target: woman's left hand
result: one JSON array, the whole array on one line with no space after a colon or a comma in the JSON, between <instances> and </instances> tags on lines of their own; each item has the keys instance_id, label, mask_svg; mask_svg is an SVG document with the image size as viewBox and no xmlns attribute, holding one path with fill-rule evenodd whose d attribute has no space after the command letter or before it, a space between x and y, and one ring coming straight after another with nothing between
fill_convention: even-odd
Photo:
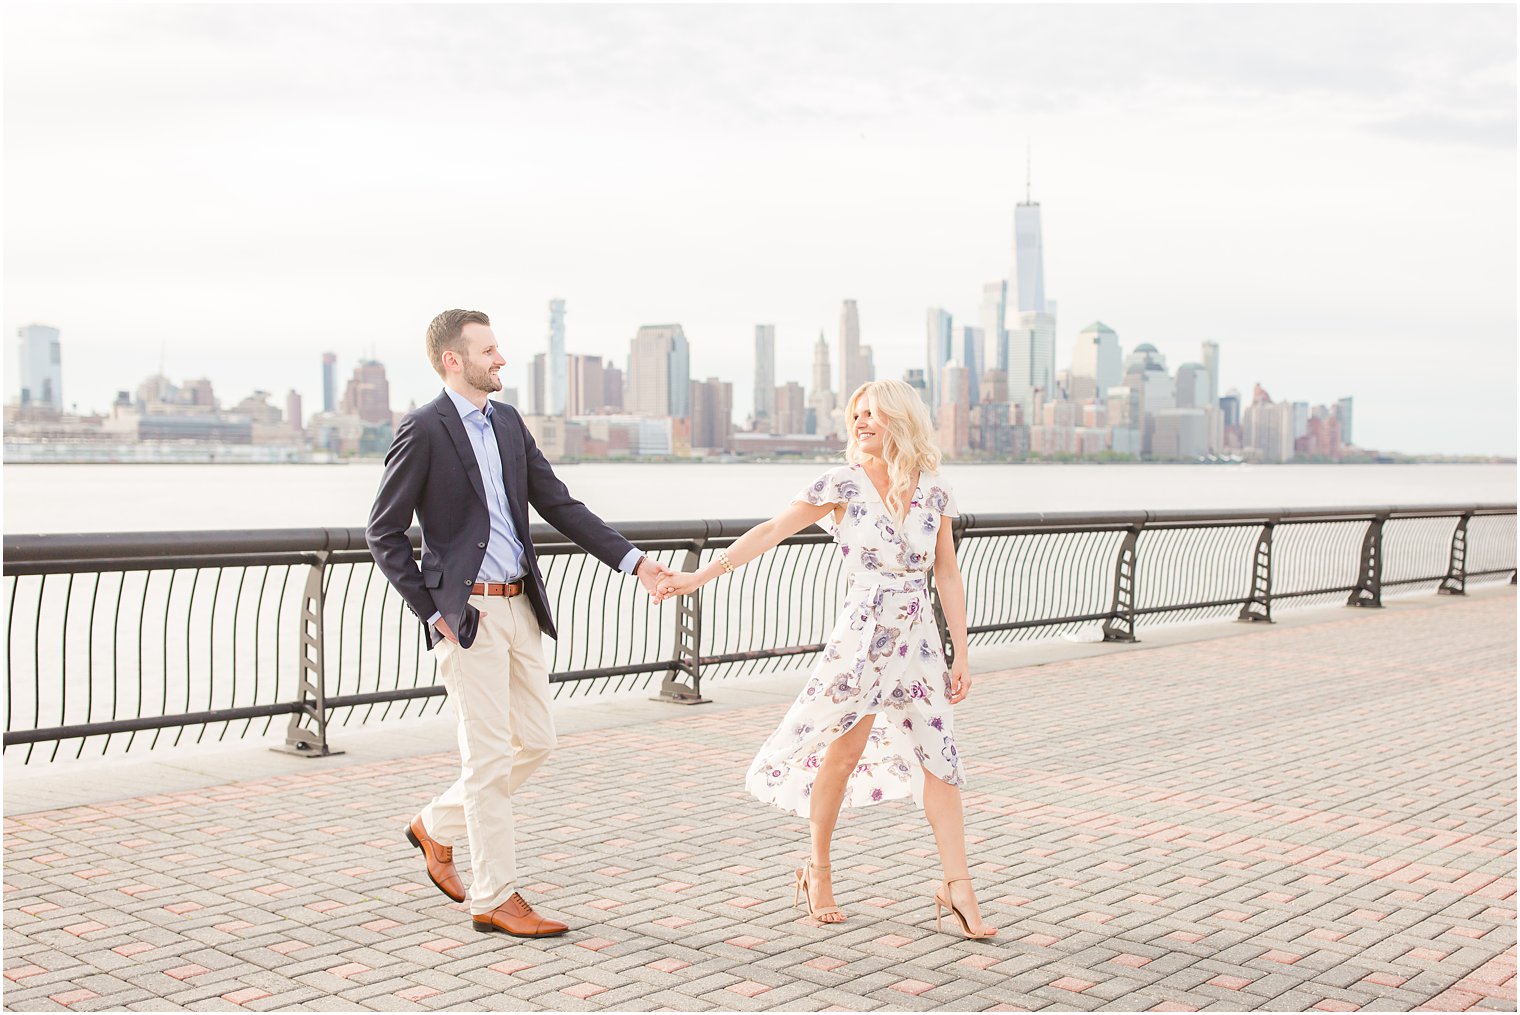
<instances>
[{"instance_id":1,"label":"woman's left hand","mask_svg":"<svg viewBox=\"0 0 1520 1015\"><path fill-rule=\"evenodd\" d=\"M951 704L959 703L967 697L971 688L972 679L966 659L962 656L955 659L951 666L950 675L950 694L948 699Z\"/></svg>"},{"instance_id":2,"label":"woman's left hand","mask_svg":"<svg viewBox=\"0 0 1520 1015\"><path fill-rule=\"evenodd\" d=\"M657 583L655 597L657 602L662 602L666 599L671 597L691 594L704 583L692 572L677 572L661 576Z\"/></svg>"}]
</instances>

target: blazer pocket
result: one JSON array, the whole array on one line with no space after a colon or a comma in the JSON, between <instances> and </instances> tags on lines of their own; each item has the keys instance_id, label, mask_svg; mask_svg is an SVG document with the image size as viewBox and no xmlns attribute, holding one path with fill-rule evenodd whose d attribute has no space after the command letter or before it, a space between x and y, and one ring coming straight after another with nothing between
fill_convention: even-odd
<instances>
[{"instance_id":1,"label":"blazer pocket","mask_svg":"<svg viewBox=\"0 0 1520 1015\"><path fill-rule=\"evenodd\" d=\"M429 588L437 588L441 587L443 575L443 570L435 570L423 569L422 574L425 586Z\"/></svg>"}]
</instances>

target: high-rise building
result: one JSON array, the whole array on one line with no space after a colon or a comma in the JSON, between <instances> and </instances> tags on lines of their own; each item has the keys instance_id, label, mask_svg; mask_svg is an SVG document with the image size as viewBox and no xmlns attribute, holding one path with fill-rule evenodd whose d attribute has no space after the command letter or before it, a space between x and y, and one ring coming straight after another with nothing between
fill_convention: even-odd
<instances>
[{"instance_id":1,"label":"high-rise building","mask_svg":"<svg viewBox=\"0 0 1520 1015\"><path fill-rule=\"evenodd\" d=\"M1335 407L1335 412L1339 427L1339 435L1341 442L1345 445L1354 445L1353 428L1353 397L1345 397L1338 400Z\"/></svg>"},{"instance_id":2,"label":"high-rise building","mask_svg":"<svg viewBox=\"0 0 1520 1015\"><path fill-rule=\"evenodd\" d=\"M567 387L564 414L571 417L599 413L605 405L605 383L603 361L599 355L591 356L567 354Z\"/></svg>"},{"instance_id":3,"label":"high-rise building","mask_svg":"<svg viewBox=\"0 0 1520 1015\"><path fill-rule=\"evenodd\" d=\"M954 362L966 369L969 394L969 404L974 405L982 400L980 392L980 379L984 371L982 366L985 362L985 333L982 328L962 325L960 339L956 344Z\"/></svg>"},{"instance_id":4,"label":"high-rise building","mask_svg":"<svg viewBox=\"0 0 1520 1015\"><path fill-rule=\"evenodd\" d=\"M547 376L548 392L547 415L565 415L568 393L568 363L565 345L565 329L564 325L565 303L564 299L552 299L549 304L549 323Z\"/></svg>"},{"instance_id":5,"label":"high-rise building","mask_svg":"<svg viewBox=\"0 0 1520 1015\"><path fill-rule=\"evenodd\" d=\"M856 300L848 299L843 302L840 321L839 338L839 401L844 402L862 384L868 379L864 374L864 364L861 359L860 330Z\"/></svg>"},{"instance_id":6,"label":"high-rise building","mask_svg":"<svg viewBox=\"0 0 1520 1015\"><path fill-rule=\"evenodd\" d=\"M8 396L12 403L30 408L61 412L63 408L60 330L46 325L32 324L18 328L12 354L10 367L14 380L10 382Z\"/></svg>"},{"instance_id":7,"label":"high-rise building","mask_svg":"<svg viewBox=\"0 0 1520 1015\"><path fill-rule=\"evenodd\" d=\"M616 367L611 360L606 360L603 365L604 390L603 395L603 408L610 412L624 412L624 373L622 369Z\"/></svg>"},{"instance_id":8,"label":"high-rise building","mask_svg":"<svg viewBox=\"0 0 1520 1015\"><path fill-rule=\"evenodd\" d=\"M1008 331L1009 364L1008 373L1009 401L1024 408L1026 412L1031 411L1035 400L1035 392L1042 392L1047 398L1055 389L1055 362L1056 318L1053 312L1029 312L1019 312L1016 322L1011 322ZM1053 311L1056 302L1048 301L1047 306Z\"/></svg>"},{"instance_id":9,"label":"high-rise building","mask_svg":"<svg viewBox=\"0 0 1520 1015\"><path fill-rule=\"evenodd\" d=\"M626 386L628 395L625 401L626 409L634 414L655 417L685 418L689 416L690 385L689 344L680 324L641 326L631 342Z\"/></svg>"},{"instance_id":10,"label":"high-rise building","mask_svg":"<svg viewBox=\"0 0 1520 1015\"><path fill-rule=\"evenodd\" d=\"M541 416L548 415L548 395L547 388L548 358L546 353L538 353L531 360L528 369L526 415Z\"/></svg>"},{"instance_id":11,"label":"high-rise building","mask_svg":"<svg viewBox=\"0 0 1520 1015\"><path fill-rule=\"evenodd\" d=\"M1295 440L1307 436L1310 411L1309 403L1305 402L1291 402L1293 421L1293 436Z\"/></svg>"},{"instance_id":12,"label":"high-rise building","mask_svg":"<svg viewBox=\"0 0 1520 1015\"><path fill-rule=\"evenodd\" d=\"M1205 455L1209 449L1208 421L1206 409L1198 408L1180 408L1160 410L1155 416L1151 455L1153 459L1169 461L1193 461Z\"/></svg>"},{"instance_id":13,"label":"high-rise building","mask_svg":"<svg viewBox=\"0 0 1520 1015\"><path fill-rule=\"evenodd\" d=\"M914 368L910 368L904 372L903 380L908 386L916 391L927 407L932 408L930 404L925 370Z\"/></svg>"},{"instance_id":14,"label":"high-rise building","mask_svg":"<svg viewBox=\"0 0 1520 1015\"><path fill-rule=\"evenodd\" d=\"M812 386L807 405L814 418L814 429L807 432L826 433L831 427L832 415L836 407L835 394L830 390L831 374L828 345L821 331L818 340L815 344L812 371Z\"/></svg>"},{"instance_id":15,"label":"high-rise building","mask_svg":"<svg viewBox=\"0 0 1520 1015\"><path fill-rule=\"evenodd\" d=\"M389 400L389 389L385 369L378 361L364 360L357 365L345 391L340 407L342 413L354 416L367 423L390 423L392 416ZM209 381L206 381L206 398L211 399Z\"/></svg>"},{"instance_id":16,"label":"high-rise building","mask_svg":"<svg viewBox=\"0 0 1520 1015\"><path fill-rule=\"evenodd\" d=\"M302 398L296 390L292 389L287 392L285 412L285 419L287 424L292 431L299 433L303 430L303 415Z\"/></svg>"},{"instance_id":17,"label":"high-rise building","mask_svg":"<svg viewBox=\"0 0 1520 1015\"><path fill-rule=\"evenodd\" d=\"M755 325L755 354L754 398L752 417L756 429L769 429L773 432L788 432L774 430L773 426L761 424L772 424L777 412L776 404L775 361L775 325Z\"/></svg>"},{"instance_id":18,"label":"high-rise building","mask_svg":"<svg viewBox=\"0 0 1520 1015\"><path fill-rule=\"evenodd\" d=\"M1032 201L1026 187L1026 200L1015 208L1014 254L1010 289L1007 300L1008 308L1018 314L1047 312L1043 270L1043 248L1040 204Z\"/></svg>"},{"instance_id":19,"label":"high-rise building","mask_svg":"<svg viewBox=\"0 0 1520 1015\"><path fill-rule=\"evenodd\" d=\"M336 366L337 358L335 353L327 352L322 354L322 376L323 412L328 414L335 412L337 401L337 383Z\"/></svg>"},{"instance_id":20,"label":"high-rise building","mask_svg":"<svg viewBox=\"0 0 1520 1015\"><path fill-rule=\"evenodd\" d=\"M693 449L727 452L732 450L732 384L714 377L701 382L692 381L690 385L690 419L691 429L690 444Z\"/></svg>"},{"instance_id":21,"label":"high-rise building","mask_svg":"<svg viewBox=\"0 0 1520 1015\"><path fill-rule=\"evenodd\" d=\"M1073 350L1071 364L1071 398L1083 402L1105 397L1107 390L1122 382L1122 356L1117 334L1102 322L1094 322L1080 332Z\"/></svg>"},{"instance_id":22,"label":"high-rise building","mask_svg":"<svg viewBox=\"0 0 1520 1015\"><path fill-rule=\"evenodd\" d=\"M1269 462L1286 462L1293 458L1295 446L1293 403L1281 402L1274 403L1267 392L1257 383L1253 396L1252 403L1244 408L1241 415L1243 454L1254 459Z\"/></svg>"},{"instance_id":23,"label":"high-rise building","mask_svg":"<svg viewBox=\"0 0 1520 1015\"><path fill-rule=\"evenodd\" d=\"M945 366L941 375L942 399L936 418L938 426L938 442L943 452L950 457L956 457L966 454L970 445L970 417L969 382L966 368L951 363Z\"/></svg>"},{"instance_id":24,"label":"high-rise building","mask_svg":"<svg viewBox=\"0 0 1520 1015\"><path fill-rule=\"evenodd\" d=\"M1210 383L1206 367L1198 363L1190 362L1179 365L1175 378L1175 404L1178 409L1200 409L1212 406L1214 401L1209 398Z\"/></svg>"},{"instance_id":25,"label":"high-rise building","mask_svg":"<svg viewBox=\"0 0 1520 1015\"><path fill-rule=\"evenodd\" d=\"M1202 362L1208 377L1208 387L1205 405L1209 407L1216 407L1220 396L1219 379L1219 343L1212 341L1204 341L1202 345Z\"/></svg>"},{"instance_id":26,"label":"high-rise building","mask_svg":"<svg viewBox=\"0 0 1520 1015\"><path fill-rule=\"evenodd\" d=\"M952 364L956 361L955 352L953 316L943 308L930 308L927 313L926 326L927 335L925 372L930 406L936 412L945 400L944 395L945 386L944 373L947 364Z\"/></svg>"},{"instance_id":27,"label":"high-rise building","mask_svg":"<svg viewBox=\"0 0 1520 1015\"><path fill-rule=\"evenodd\" d=\"M980 314L980 322L984 336L984 356L990 358L993 369L1007 372L1009 352L1006 326L1007 318L1007 281L1001 280L984 284ZM985 373L989 366L985 359L977 364L978 374Z\"/></svg>"},{"instance_id":28,"label":"high-rise building","mask_svg":"<svg viewBox=\"0 0 1520 1015\"><path fill-rule=\"evenodd\" d=\"M771 433L779 435L796 435L806 433L807 407L805 393L802 385L794 381L790 381L774 389L774 402L775 406L771 429Z\"/></svg>"}]
</instances>

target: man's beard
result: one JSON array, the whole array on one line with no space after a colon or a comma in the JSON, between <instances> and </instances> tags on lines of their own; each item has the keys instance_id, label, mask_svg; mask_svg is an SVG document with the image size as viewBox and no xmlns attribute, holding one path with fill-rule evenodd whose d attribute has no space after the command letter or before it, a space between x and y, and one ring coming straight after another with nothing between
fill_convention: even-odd
<instances>
[{"instance_id":1,"label":"man's beard","mask_svg":"<svg viewBox=\"0 0 1520 1015\"><path fill-rule=\"evenodd\" d=\"M498 391L502 389L502 384L498 376L494 376L486 369L477 367L472 364L466 363L463 370L463 376L465 381L477 390L488 392Z\"/></svg>"}]
</instances>

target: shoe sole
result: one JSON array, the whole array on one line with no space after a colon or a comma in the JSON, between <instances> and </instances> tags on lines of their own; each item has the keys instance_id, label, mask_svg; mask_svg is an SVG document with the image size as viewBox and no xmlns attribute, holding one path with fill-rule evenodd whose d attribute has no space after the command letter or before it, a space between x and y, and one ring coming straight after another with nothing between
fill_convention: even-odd
<instances>
[{"instance_id":1,"label":"shoe sole","mask_svg":"<svg viewBox=\"0 0 1520 1015\"><path fill-rule=\"evenodd\" d=\"M432 877L431 871L427 870L429 879L439 891L452 901L461 903L465 901L463 894L457 898ZM426 862L426 852L409 826L405 832L405 836L409 843L423 853Z\"/></svg>"},{"instance_id":2,"label":"shoe sole","mask_svg":"<svg viewBox=\"0 0 1520 1015\"><path fill-rule=\"evenodd\" d=\"M564 930L537 934L518 934L489 923L484 924L472 921L472 926L475 931L481 933L498 933L519 938L544 938L562 936L568 933L570 928Z\"/></svg>"}]
</instances>

